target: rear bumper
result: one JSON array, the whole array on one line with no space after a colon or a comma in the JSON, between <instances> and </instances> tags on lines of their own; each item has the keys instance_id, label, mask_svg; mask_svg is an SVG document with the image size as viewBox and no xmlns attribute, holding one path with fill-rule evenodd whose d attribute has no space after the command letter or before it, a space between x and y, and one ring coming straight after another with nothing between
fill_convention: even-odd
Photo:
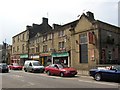
<instances>
[{"instance_id":1,"label":"rear bumper","mask_svg":"<svg viewBox=\"0 0 120 90\"><path fill-rule=\"evenodd\" d=\"M17 70L22 70L22 67L17 68L19 67L14 68L16 67L10 69Z\"/></svg>"},{"instance_id":2,"label":"rear bumper","mask_svg":"<svg viewBox=\"0 0 120 90\"><path fill-rule=\"evenodd\" d=\"M7 72L9 72L9 69L2 69L2 73Z\"/></svg>"}]
</instances>

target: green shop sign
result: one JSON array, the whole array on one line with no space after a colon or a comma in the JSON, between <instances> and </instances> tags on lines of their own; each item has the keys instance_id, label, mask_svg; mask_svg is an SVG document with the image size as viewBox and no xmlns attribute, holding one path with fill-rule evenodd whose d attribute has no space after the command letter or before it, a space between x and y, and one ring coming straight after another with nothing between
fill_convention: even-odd
<instances>
[{"instance_id":1,"label":"green shop sign","mask_svg":"<svg viewBox=\"0 0 120 90\"><path fill-rule=\"evenodd\" d=\"M65 52L61 53L52 53L52 57L62 57L69 56L69 53Z\"/></svg>"},{"instance_id":2,"label":"green shop sign","mask_svg":"<svg viewBox=\"0 0 120 90\"><path fill-rule=\"evenodd\" d=\"M20 58L28 58L28 54L22 54L24 55L20 55Z\"/></svg>"}]
</instances>

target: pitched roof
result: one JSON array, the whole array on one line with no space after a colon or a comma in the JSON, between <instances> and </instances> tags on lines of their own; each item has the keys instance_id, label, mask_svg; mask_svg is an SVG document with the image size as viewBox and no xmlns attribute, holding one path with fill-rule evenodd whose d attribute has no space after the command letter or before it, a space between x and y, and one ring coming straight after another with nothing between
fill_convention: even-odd
<instances>
[{"instance_id":1,"label":"pitched roof","mask_svg":"<svg viewBox=\"0 0 120 90\"><path fill-rule=\"evenodd\" d=\"M43 34L52 30L52 27L48 24L43 23L39 25L37 24L33 24L32 29L31 27L29 34L30 32L30 38L34 37L37 33L39 33Z\"/></svg>"}]
</instances>

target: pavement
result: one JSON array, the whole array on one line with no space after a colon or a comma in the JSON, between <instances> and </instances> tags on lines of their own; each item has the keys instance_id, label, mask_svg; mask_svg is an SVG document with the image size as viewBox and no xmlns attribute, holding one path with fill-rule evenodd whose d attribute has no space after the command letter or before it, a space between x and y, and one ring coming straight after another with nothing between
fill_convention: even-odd
<instances>
[{"instance_id":1,"label":"pavement","mask_svg":"<svg viewBox=\"0 0 120 90\"><path fill-rule=\"evenodd\" d=\"M78 74L78 75L85 76L89 76L89 71L82 70L77 70Z\"/></svg>"},{"instance_id":2,"label":"pavement","mask_svg":"<svg viewBox=\"0 0 120 90\"><path fill-rule=\"evenodd\" d=\"M79 78L89 79L93 79L93 77L89 76L89 71L81 70L77 70L77 72L78 72L76 76Z\"/></svg>"}]
</instances>

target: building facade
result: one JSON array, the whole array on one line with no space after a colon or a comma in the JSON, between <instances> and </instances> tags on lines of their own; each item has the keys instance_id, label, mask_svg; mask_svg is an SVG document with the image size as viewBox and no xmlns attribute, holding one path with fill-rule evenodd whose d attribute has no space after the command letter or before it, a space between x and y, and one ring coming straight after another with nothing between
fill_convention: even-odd
<instances>
[{"instance_id":1,"label":"building facade","mask_svg":"<svg viewBox=\"0 0 120 90\"><path fill-rule=\"evenodd\" d=\"M27 30L24 31L18 34L13 37L12 38L12 52L11 61L12 59L11 63L17 63L21 64L25 61L24 60L28 58L29 48L28 47L29 43L28 45L29 41L29 31Z\"/></svg>"},{"instance_id":2,"label":"building facade","mask_svg":"<svg viewBox=\"0 0 120 90\"><path fill-rule=\"evenodd\" d=\"M8 45L7 48L7 64L11 64L11 60L12 52L12 45Z\"/></svg>"},{"instance_id":3,"label":"building facade","mask_svg":"<svg viewBox=\"0 0 120 90\"><path fill-rule=\"evenodd\" d=\"M77 23L76 27L71 30L72 44L71 43L72 51L71 50L72 57L71 55L72 66L73 66L78 69L87 70L94 67L101 65L105 65L118 64L120 61L120 46L120 41L119 43L120 37L119 39L120 33L120 28L117 27L103 22L98 20L95 20L94 18L94 14L90 12L87 12L87 15L83 14L80 18L78 23Z\"/></svg>"},{"instance_id":4,"label":"building facade","mask_svg":"<svg viewBox=\"0 0 120 90\"><path fill-rule=\"evenodd\" d=\"M120 28L116 26L97 20L95 20L94 15L93 13L88 11L86 14L82 14L79 19L69 23L63 25L53 24L52 28L48 23L48 19L43 17L43 21L41 25L33 24L32 28L31 26L25 31L13 37L13 42L17 43L13 43L13 55L19 56L20 60L27 58L35 60L38 60L45 66L52 63L60 63L76 68L76 69L87 70L94 67L101 65L105 65L118 64L120 63ZM20 37L24 33L26 38L21 40L24 40L28 42L18 42L18 36Z\"/></svg>"},{"instance_id":5,"label":"building facade","mask_svg":"<svg viewBox=\"0 0 120 90\"><path fill-rule=\"evenodd\" d=\"M11 63L17 63L23 65L25 61L25 60L32 59L34 58L34 59L39 59L38 57L37 54L39 55L39 45L35 38L36 38L38 32L39 33L43 34L47 31L49 31L53 28L48 24L48 20L47 18L43 18L43 20L42 24L38 25L39 24L34 24L31 26L26 26L26 30L12 37L12 52L11 61L12 59ZM37 58L36 58L34 57L37 57Z\"/></svg>"}]
</instances>

